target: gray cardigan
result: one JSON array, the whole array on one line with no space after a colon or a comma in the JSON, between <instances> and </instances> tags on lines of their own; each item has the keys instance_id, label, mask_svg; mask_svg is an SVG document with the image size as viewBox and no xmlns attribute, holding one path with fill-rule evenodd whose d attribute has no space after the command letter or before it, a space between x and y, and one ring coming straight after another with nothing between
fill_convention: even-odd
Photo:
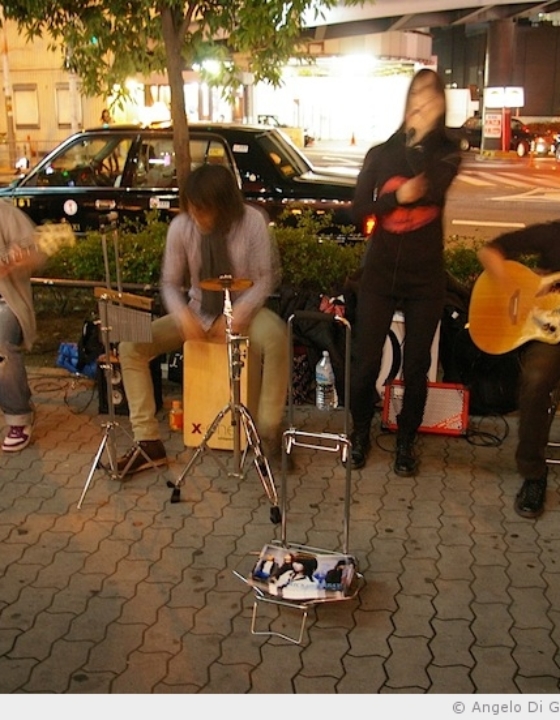
<instances>
[{"instance_id":1,"label":"gray cardigan","mask_svg":"<svg viewBox=\"0 0 560 720\"><path fill-rule=\"evenodd\" d=\"M23 345L26 349L30 349L35 339L36 333L36 324L30 277L30 269L20 269L0 278L0 294L17 318L21 327L23 335ZM25 248L33 247L34 241L34 224L24 213L7 201L0 201L0 262L5 259L10 250L16 247Z\"/></svg>"}]
</instances>

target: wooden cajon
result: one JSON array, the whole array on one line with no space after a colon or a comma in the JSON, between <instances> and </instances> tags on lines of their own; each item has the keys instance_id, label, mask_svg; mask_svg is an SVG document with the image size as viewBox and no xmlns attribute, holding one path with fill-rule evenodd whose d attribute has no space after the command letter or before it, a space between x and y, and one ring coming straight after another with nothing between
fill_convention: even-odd
<instances>
[{"instance_id":1,"label":"wooden cajon","mask_svg":"<svg viewBox=\"0 0 560 720\"><path fill-rule=\"evenodd\" d=\"M201 341L188 341L184 344L183 367L184 410L184 442L187 447L198 447L212 422L220 411L229 403L230 395L227 345L223 343L213 343ZM241 344L241 351L244 364L240 376L241 403L245 405L254 419L256 419L260 382L260 357L246 342ZM233 450L233 440L232 413L228 412L224 417L208 442L209 448L223 450ZM242 430L241 435L241 450L246 447L246 439Z\"/></svg>"}]
</instances>

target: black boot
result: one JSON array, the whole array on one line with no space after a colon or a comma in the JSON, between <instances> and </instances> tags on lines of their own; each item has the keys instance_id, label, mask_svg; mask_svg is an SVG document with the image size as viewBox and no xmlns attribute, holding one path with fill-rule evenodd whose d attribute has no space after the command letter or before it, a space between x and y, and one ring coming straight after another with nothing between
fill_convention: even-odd
<instances>
[{"instance_id":1,"label":"black boot","mask_svg":"<svg viewBox=\"0 0 560 720\"><path fill-rule=\"evenodd\" d=\"M547 484L547 474L548 470L546 469L542 476L536 480L526 478L520 490L517 494L514 503L514 509L521 517L533 519L538 517L544 512Z\"/></svg>"},{"instance_id":2,"label":"black boot","mask_svg":"<svg viewBox=\"0 0 560 720\"><path fill-rule=\"evenodd\" d=\"M350 439L352 444L351 457L352 469L360 469L365 466L367 457L371 446L370 435L370 423L365 426L356 426L351 434Z\"/></svg>"},{"instance_id":3,"label":"black boot","mask_svg":"<svg viewBox=\"0 0 560 720\"><path fill-rule=\"evenodd\" d=\"M414 450L414 435L408 435L406 436L397 436L396 447L396 454L393 469L396 474L403 477L409 477L415 475L417 468L417 462Z\"/></svg>"}]
</instances>

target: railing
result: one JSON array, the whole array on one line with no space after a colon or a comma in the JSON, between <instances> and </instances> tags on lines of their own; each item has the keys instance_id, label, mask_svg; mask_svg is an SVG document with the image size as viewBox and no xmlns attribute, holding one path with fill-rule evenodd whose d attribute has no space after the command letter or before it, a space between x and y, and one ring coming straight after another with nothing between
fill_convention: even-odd
<instances>
[{"instance_id":1,"label":"railing","mask_svg":"<svg viewBox=\"0 0 560 720\"><path fill-rule=\"evenodd\" d=\"M33 277L31 280L32 285L43 287L54 287L74 289L92 289L96 287L104 286L104 281L77 280L50 278ZM122 283L122 290L128 292L137 292L151 294L155 294L159 292L159 286L137 283Z\"/></svg>"}]
</instances>

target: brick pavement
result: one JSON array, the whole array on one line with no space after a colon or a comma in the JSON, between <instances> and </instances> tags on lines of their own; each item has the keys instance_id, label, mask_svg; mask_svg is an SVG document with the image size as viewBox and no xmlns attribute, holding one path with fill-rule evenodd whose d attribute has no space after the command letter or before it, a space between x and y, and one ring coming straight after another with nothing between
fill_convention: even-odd
<instances>
[{"instance_id":1,"label":"brick pavement","mask_svg":"<svg viewBox=\"0 0 560 720\"><path fill-rule=\"evenodd\" d=\"M511 507L519 482L513 466L516 416L487 420L482 427L491 435L510 434L497 446L482 445L482 439L421 435L421 473L415 478L400 478L391 473L391 436L381 432L367 467L352 476L350 543L366 582L355 600L316 607L311 613L301 647L272 636L251 635L252 592L233 572L246 575L262 545L280 537L280 528L269 522L269 504L253 468L242 481L225 475L208 453L188 475L178 504L171 504L166 480L177 479L189 455L179 434L169 432L163 411L160 422L172 463L164 472L147 471L122 484L97 471L80 511L75 508L102 436L96 398L88 386L73 386L67 375L32 369L32 384L37 410L34 442L24 453L0 456L0 534L3 560L0 581L0 689L1 693L558 693L560 674L560 495L556 470L551 470L546 513L537 522L520 519ZM289 478L288 538L295 542L336 550L340 547L345 472L330 454L295 449L296 470ZM259 602L256 628L294 633L302 617L297 610ZM326 418L312 407L296 408L297 427L320 430ZM118 439L126 442L127 419L119 418ZM328 427L336 429L342 413L332 414ZM167 398L178 388L166 386Z\"/></svg>"}]
</instances>

